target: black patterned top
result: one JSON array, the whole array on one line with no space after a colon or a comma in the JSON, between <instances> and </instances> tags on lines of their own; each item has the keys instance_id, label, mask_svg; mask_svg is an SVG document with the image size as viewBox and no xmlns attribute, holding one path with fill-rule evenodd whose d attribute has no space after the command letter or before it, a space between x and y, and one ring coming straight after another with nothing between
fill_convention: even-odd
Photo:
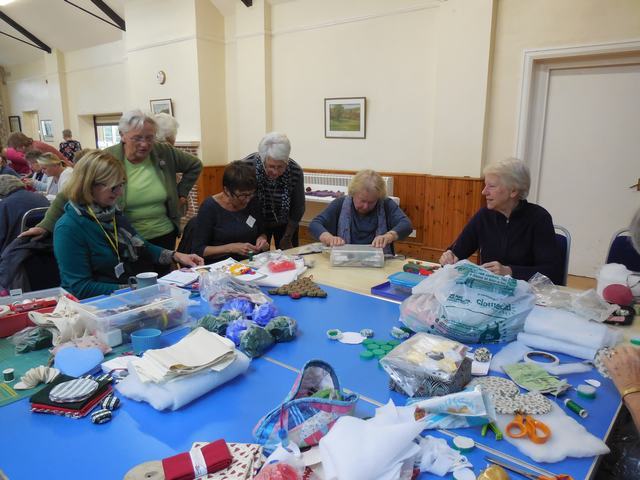
<instances>
[{"instance_id":1,"label":"black patterned top","mask_svg":"<svg viewBox=\"0 0 640 480\"><path fill-rule=\"evenodd\" d=\"M67 141L61 142L59 146L59 150L65 158L67 158L70 162L74 162L74 154L82 149L80 142L73 140L69 140Z\"/></svg>"}]
</instances>

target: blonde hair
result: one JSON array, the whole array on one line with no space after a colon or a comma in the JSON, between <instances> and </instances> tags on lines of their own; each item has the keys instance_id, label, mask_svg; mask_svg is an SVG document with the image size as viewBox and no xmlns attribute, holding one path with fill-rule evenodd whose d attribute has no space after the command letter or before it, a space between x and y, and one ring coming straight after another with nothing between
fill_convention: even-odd
<instances>
[{"instance_id":1,"label":"blonde hair","mask_svg":"<svg viewBox=\"0 0 640 480\"><path fill-rule=\"evenodd\" d=\"M504 187L515 190L519 193L519 198L523 200L527 198L530 187L530 174L529 169L525 163L515 158L508 158L508 159L490 164L484 168L483 172L484 176L491 174L498 176L501 183Z\"/></svg>"},{"instance_id":2,"label":"blonde hair","mask_svg":"<svg viewBox=\"0 0 640 480\"><path fill-rule=\"evenodd\" d=\"M113 187L126 180L126 173L123 164L113 156L105 151L97 150L90 150L82 156L78 162L74 166L72 175L64 190L69 200L81 205L88 205L93 203L92 187L97 184L103 184L109 187Z\"/></svg>"},{"instance_id":3,"label":"blonde hair","mask_svg":"<svg viewBox=\"0 0 640 480\"><path fill-rule=\"evenodd\" d=\"M357 193L364 191L373 192L377 193L379 199L387 199L387 192L385 182L379 174L373 170L366 169L357 172L349 183L348 192L350 196L354 196Z\"/></svg>"},{"instance_id":4,"label":"blonde hair","mask_svg":"<svg viewBox=\"0 0 640 480\"><path fill-rule=\"evenodd\" d=\"M48 166L57 165L61 164L64 167L63 161L58 157L52 153L48 152L40 153L36 159L39 165L44 166Z\"/></svg>"}]
</instances>

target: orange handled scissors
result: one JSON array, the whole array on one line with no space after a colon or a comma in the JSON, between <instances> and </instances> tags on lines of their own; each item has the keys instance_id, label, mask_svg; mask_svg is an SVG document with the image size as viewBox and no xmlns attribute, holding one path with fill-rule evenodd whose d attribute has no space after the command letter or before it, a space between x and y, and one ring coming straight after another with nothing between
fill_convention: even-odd
<instances>
[{"instance_id":1,"label":"orange handled scissors","mask_svg":"<svg viewBox=\"0 0 640 480\"><path fill-rule=\"evenodd\" d=\"M520 438L526 436L533 442L537 444L543 444L547 442L551 435L551 431L547 425L529 415L524 416L518 412L514 418L514 420L507 425L506 430L507 435L512 438Z\"/></svg>"}]
</instances>

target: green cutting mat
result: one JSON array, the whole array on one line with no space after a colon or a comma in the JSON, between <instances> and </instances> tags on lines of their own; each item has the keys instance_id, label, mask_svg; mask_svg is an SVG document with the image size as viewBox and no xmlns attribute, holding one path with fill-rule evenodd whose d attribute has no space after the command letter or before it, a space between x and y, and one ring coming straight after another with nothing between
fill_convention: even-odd
<instances>
[{"instance_id":1,"label":"green cutting mat","mask_svg":"<svg viewBox=\"0 0 640 480\"><path fill-rule=\"evenodd\" d=\"M7 368L12 368L16 371L14 372L15 380L11 382L4 382L0 376L0 407L21 399L32 395L44 386L41 384L32 389L26 390L15 390L11 387L30 369L42 365L48 366L50 354L48 348L43 349L22 354L15 354L15 346L4 338L0 340L0 372ZM113 348L112 352L105 356L105 359L110 359L115 357L126 351L131 350L131 344L126 344Z\"/></svg>"}]
</instances>

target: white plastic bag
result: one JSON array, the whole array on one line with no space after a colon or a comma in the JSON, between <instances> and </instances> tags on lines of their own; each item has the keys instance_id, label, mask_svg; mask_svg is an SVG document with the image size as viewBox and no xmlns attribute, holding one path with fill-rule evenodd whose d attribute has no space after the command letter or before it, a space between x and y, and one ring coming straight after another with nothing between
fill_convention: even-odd
<instances>
[{"instance_id":1,"label":"white plastic bag","mask_svg":"<svg viewBox=\"0 0 640 480\"><path fill-rule=\"evenodd\" d=\"M509 342L515 339L518 333L523 330L524 320L535 304L535 296L529 284L524 281L494 274L464 259L454 265L448 265L440 269L414 288L413 295L405 300L400 307L400 320L414 331L421 331L443 336L465 343Z\"/></svg>"}]
</instances>

